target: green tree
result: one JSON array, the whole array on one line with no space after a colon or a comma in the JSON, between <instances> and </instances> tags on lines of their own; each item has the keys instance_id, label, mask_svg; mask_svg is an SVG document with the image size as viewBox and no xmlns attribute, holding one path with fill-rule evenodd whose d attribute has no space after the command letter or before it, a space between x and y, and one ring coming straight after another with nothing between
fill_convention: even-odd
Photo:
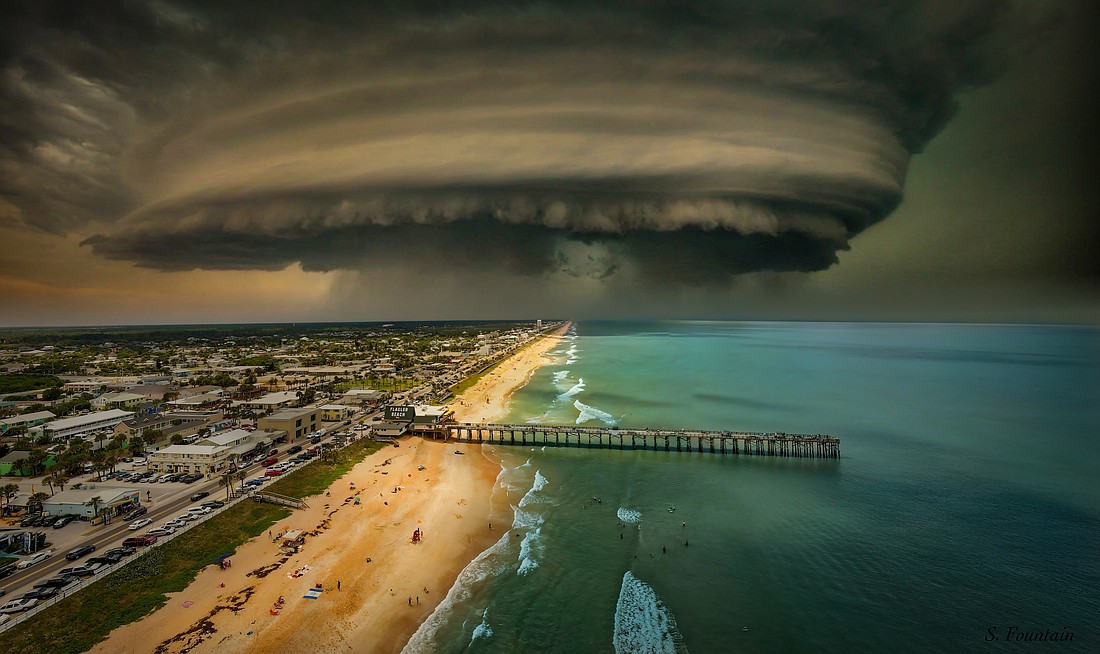
<instances>
[{"instance_id":1,"label":"green tree","mask_svg":"<svg viewBox=\"0 0 1100 654\"><path fill-rule=\"evenodd\" d=\"M58 399L62 396L62 391L58 388L54 387L46 390L42 393L42 399L49 401L53 401Z\"/></svg>"},{"instance_id":2,"label":"green tree","mask_svg":"<svg viewBox=\"0 0 1100 654\"><path fill-rule=\"evenodd\" d=\"M229 474L222 474L220 477L220 483L226 490L227 498L228 502L230 498L230 492L233 486L233 475Z\"/></svg>"},{"instance_id":3,"label":"green tree","mask_svg":"<svg viewBox=\"0 0 1100 654\"><path fill-rule=\"evenodd\" d=\"M43 508L42 506L44 501L49 498L49 495L43 492L36 492L29 497L28 504L28 512L42 512Z\"/></svg>"},{"instance_id":4,"label":"green tree","mask_svg":"<svg viewBox=\"0 0 1100 654\"><path fill-rule=\"evenodd\" d=\"M19 489L18 484L10 483L0 487L0 499L9 506L16 496L18 495Z\"/></svg>"},{"instance_id":5,"label":"green tree","mask_svg":"<svg viewBox=\"0 0 1100 654\"><path fill-rule=\"evenodd\" d=\"M100 506L103 499L99 496L94 496L85 504L93 508L93 521L99 517Z\"/></svg>"},{"instance_id":6,"label":"green tree","mask_svg":"<svg viewBox=\"0 0 1100 654\"><path fill-rule=\"evenodd\" d=\"M170 439L170 443L174 445L181 444L184 437L180 434L177 433L172 435Z\"/></svg>"}]
</instances>

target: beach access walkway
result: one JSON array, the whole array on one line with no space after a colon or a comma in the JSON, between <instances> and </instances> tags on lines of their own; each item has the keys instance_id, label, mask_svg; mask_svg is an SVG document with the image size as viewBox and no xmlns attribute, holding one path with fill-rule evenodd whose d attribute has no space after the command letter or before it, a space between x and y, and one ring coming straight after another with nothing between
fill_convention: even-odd
<instances>
[{"instance_id":1,"label":"beach access walkway","mask_svg":"<svg viewBox=\"0 0 1100 654\"><path fill-rule=\"evenodd\" d=\"M834 436L818 434L801 434L675 429L629 428L518 424L486 424L454 422L439 426L438 437L463 442L529 446L580 447L599 449L628 449L676 452L690 451L721 454L821 459L840 459L840 439Z\"/></svg>"}]
</instances>

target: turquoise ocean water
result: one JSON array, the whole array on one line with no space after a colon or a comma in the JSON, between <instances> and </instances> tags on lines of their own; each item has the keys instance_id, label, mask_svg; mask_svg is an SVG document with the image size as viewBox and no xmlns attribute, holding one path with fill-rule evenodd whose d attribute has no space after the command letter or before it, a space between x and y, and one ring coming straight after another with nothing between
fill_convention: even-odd
<instances>
[{"instance_id":1,"label":"turquoise ocean water","mask_svg":"<svg viewBox=\"0 0 1100 654\"><path fill-rule=\"evenodd\" d=\"M564 448L496 447L504 462L495 499L515 507L514 527L465 570L446 600L411 640L406 651L471 652L1100 652L1100 332L1093 328L1017 326L665 322L657 323L582 323L515 397L506 421L826 433L842 437L840 462ZM1025 631L1074 632L1073 642L1005 642L1010 626Z\"/></svg>"}]
</instances>

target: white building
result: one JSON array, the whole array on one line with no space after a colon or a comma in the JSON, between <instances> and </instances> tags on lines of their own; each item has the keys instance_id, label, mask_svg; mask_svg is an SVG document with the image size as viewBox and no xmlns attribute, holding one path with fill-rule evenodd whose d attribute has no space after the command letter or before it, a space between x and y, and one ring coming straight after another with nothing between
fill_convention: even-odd
<instances>
[{"instance_id":1,"label":"white building","mask_svg":"<svg viewBox=\"0 0 1100 654\"><path fill-rule=\"evenodd\" d=\"M148 469L157 472L174 472L207 474L226 471L230 458L270 445L273 437L283 436L283 432L266 432L235 429L203 438L193 445L172 445L156 452L150 453L148 457Z\"/></svg>"},{"instance_id":2,"label":"white building","mask_svg":"<svg viewBox=\"0 0 1100 654\"><path fill-rule=\"evenodd\" d=\"M274 410L287 407L298 402L299 398L298 391L279 391L266 394L258 398L236 402L234 404L258 411Z\"/></svg>"},{"instance_id":3,"label":"white building","mask_svg":"<svg viewBox=\"0 0 1100 654\"><path fill-rule=\"evenodd\" d=\"M0 432L4 432L12 428L21 426L29 428L48 421L56 417L56 415L48 411L39 411L10 417L0 421Z\"/></svg>"},{"instance_id":4,"label":"white building","mask_svg":"<svg viewBox=\"0 0 1100 654\"><path fill-rule=\"evenodd\" d=\"M97 488L91 489L69 490L57 493L43 501L43 511L51 515L73 515L89 517L94 517L97 509L101 514L114 515L124 512L138 505L140 497L140 491L132 488L119 489L115 488ZM91 501L98 497L98 504Z\"/></svg>"},{"instance_id":5,"label":"white building","mask_svg":"<svg viewBox=\"0 0 1100 654\"><path fill-rule=\"evenodd\" d=\"M111 409L106 411L94 412L87 415L60 419L32 428L29 433L36 437L44 434L52 440L65 439L83 436L101 429L111 429L117 424L134 416L134 412L117 409Z\"/></svg>"}]
</instances>

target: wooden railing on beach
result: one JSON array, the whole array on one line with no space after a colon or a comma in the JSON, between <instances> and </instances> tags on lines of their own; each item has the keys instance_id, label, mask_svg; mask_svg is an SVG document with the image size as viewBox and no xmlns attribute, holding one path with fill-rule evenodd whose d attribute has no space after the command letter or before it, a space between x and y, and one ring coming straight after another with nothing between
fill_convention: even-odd
<instances>
[{"instance_id":1,"label":"wooden railing on beach","mask_svg":"<svg viewBox=\"0 0 1100 654\"><path fill-rule=\"evenodd\" d=\"M440 435L447 439L465 442L529 446L584 447L599 449L635 449L659 451L691 451L738 455L825 459L840 459L840 439L834 436L815 434L760 433L756 432L651 429L518 424L456 423L440 425Z\"/></svg>"},{"instance_id":2,"label":"wooden railing on beach","mask_svg":"<svg viewBox=\"0 0 1100 654\"><path fill-rule=\"evenodd\" d=\"M251 494L254 500L260 502L266 502L298 509L308 508L308 504L303 500L267 491L258 491Z\"/></svg>"}]
</instances>

